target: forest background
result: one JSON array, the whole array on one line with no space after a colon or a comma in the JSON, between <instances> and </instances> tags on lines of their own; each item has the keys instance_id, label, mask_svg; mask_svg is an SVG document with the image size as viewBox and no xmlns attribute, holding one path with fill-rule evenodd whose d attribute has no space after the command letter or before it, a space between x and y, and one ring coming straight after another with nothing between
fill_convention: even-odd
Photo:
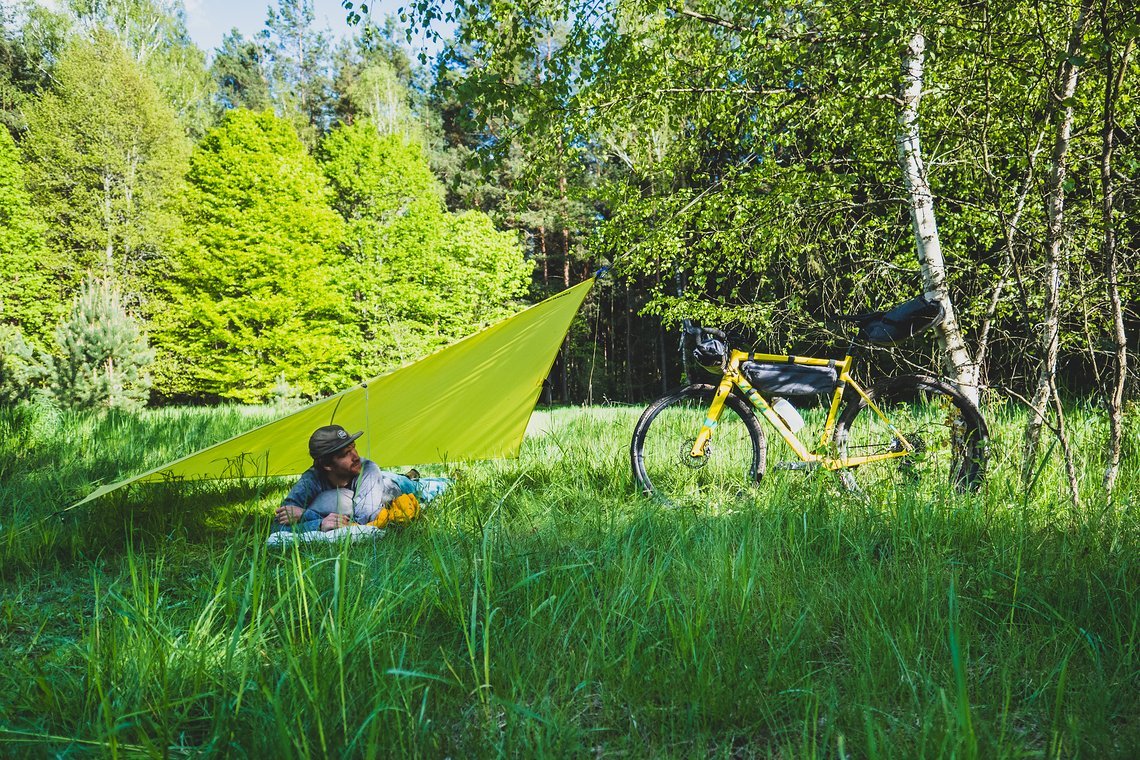
<instances>
[{"instance_id":1,"label":"forest background","mask_svg":"<svg viewBox=\"0 0 1140 760\"><path fill-rule=\"evenodd\" d=\"M264 29L249 39L234 31L209 53L192 44L178 0L69 0L51 9L28 3L4 4L0 62L0 390L7 403L45 394L70 407L313 398L412 360L611 263L615 270L575 325L547 386L548 402L638 401L676 385L684 374L676 326L681 317L734 327L746 343L798 352L842 350L847 344L825 315L887 307L923 290L899 157L900 56L916 30L927 38L919 127L946 261L948 290L988 401L1029 399L1042 381L1103 403L1124 426L1138 316L1135 14L1127 3L1104 1L814 4L663 2L414 2L385 22L342 2L353 37L334 45L307 0L270 3ZM431 32L443 19L454 32L434 60L408 55L400 28ZM936 367L935 355L878 356L882 365Z\"/></svg>"}]
</instances>

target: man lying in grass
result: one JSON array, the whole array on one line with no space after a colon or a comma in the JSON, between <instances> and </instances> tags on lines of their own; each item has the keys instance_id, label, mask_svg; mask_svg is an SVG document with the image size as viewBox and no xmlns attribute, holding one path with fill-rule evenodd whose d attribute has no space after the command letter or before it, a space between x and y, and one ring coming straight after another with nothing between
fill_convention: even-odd
<instances>
[{"instance_id":1,"label":"man lying in grass","mask_svg":"<svg viewBox=\"0 0 1140 760\"><path fill-rule=\"evenodd\" d=\"M314 465L304 472L276 511L273 533L285 530L312 531L329 531L355 524L382 527L391 522L403 523L415 518L420 512L419 496L435 497L445 484L432 482L427 494L414 469L406 476L381 470L374 462L360 458L354 442L364 433L349 434L341 425L329 425L317 429L309 438L309 452Z\"/></svg>"}]
</instances>

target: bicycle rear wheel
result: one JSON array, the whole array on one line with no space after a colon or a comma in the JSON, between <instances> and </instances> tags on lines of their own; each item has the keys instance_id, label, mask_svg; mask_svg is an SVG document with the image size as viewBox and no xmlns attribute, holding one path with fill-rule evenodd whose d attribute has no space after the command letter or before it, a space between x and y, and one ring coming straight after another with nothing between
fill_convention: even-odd
<instances>
[{"instance_id":1,"label":"bicycle rear wheel","mask_svg":"<svg viewBox=\"0 0 1140 760\"><path fill-rule=\"evenodd\" d=\"M643 493L660 496L676 504L700 505L718 501L720 497L736 500L746 485L755 483L763 476L766 462L766 439L759 421L748 404L738 396L730 395L703 456L694 458L690 453L716 391L714 385L696 384L659 399L646 408L634 429L630 452L634 478Z\"/></svg>"},{"instance_id":2,"label":"bicycle rear wheel","mask_svg":"<svg viewBox=\"0 0 1140 760\"><path fill-rule=\"evenodd\" d=\"M951 489L959 493L976 492L983 483L988 429L978 408L952 386L930 377L910 375L881 381L867 392L873 402L916 449L906 456L862 465L857 468L856 481L866 491L881 487L903 487L934 500ZM835 429L835 442L840 457L855 457L905 450L896 433L856 394L844 406Z\"/></svg>"}]
</instances>

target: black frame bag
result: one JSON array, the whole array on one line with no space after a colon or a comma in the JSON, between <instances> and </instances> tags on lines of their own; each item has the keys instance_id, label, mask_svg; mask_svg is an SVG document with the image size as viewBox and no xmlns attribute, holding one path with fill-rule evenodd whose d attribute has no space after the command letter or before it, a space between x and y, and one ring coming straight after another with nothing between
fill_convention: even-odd
<instances>
[{"instance_id":1,"label":"black frame bag","mask_svg":"<svg viewBox=\"0 0 1140 760\"><path fill-rule=\"evenodd\" d=\"M775 396L812 396L832 393L838 381L838 373L833 365L820 366L797 364L786 362L770 362L746 361L741 364L741 371L757 391Z\"/></svg>"}]
</instances>

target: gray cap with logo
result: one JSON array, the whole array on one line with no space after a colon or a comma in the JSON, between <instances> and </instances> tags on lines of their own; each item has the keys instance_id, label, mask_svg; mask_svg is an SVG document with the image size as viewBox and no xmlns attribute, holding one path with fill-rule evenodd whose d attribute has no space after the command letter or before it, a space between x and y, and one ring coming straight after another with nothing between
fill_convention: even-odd
<instances>
[{"instance_id":1,"label":"gray cap with logo","mask_svg":"<svg viewBox=\"0 0 1140 760\"><path fill-rule=\"evenodd\" d=\"M342 426L333 424L319 428L311 435L308 445L310 456L315 459L337 452L350 444L363 435L363 431L350 435Z\"/></svg>"}]
</instances>

